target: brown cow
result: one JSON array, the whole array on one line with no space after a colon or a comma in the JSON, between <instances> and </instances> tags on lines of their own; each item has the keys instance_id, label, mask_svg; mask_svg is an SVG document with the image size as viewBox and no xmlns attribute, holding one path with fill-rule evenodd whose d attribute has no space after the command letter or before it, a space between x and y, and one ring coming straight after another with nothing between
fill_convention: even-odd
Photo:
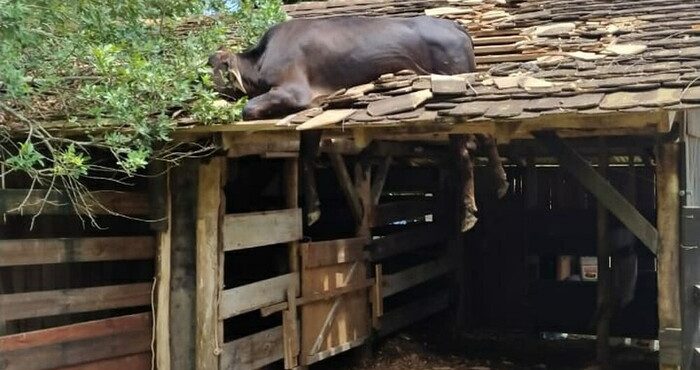
<instances>
[{"instance_id":1,"label":"brown cow","mask_svg":"<svg viewBox=\"0 0 700 370\"><path fill-rule=\"evenodd\" d=\"M219 51L210 57L216 89L224 96L233 99L248 95L250 99L244 108L243 116L246 120L280 117L311 107L321 98L338 90L371 82L383 74L406 70L412 70L420 74L457 74L475 71L475 57L471 38L464 29L451 21L423 16L412 18L382 18L344 17L290 20L273 27L266 32L256 47L242 53ZM467 221L462 229L467 229L474 225L476 208L472 186L466 186L464 191ZM504 183L499 186L499 195L506 188L505 175L492 140L482 140L492 161ZM312 223L319 213L317 199L308 203ZM465 170L471 174L471 163L465 163Z\"/></svg>"}]
</instances>

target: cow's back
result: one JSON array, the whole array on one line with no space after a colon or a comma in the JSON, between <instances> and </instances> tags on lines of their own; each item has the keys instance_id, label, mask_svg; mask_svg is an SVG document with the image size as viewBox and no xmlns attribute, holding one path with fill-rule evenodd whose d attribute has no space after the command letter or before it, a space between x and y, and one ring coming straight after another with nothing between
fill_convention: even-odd
<instances>
[{"instance_id":1,"label":"cow's back","mask_svg":"<svg viewBox=\"0 0 700 370\"><path fill-rule=\"evenodd\" d=\"M259 60L260 71L270 79L269 83L274 86L278 79L283 79L290 69L303 69L312 87L334 89L366 83L385 73L395 72L402 69L411 69L421 73L455 74L474 71L475 66L471 40L465 31L452 22L431 17L395 18L337 17L336 18L291 20L274 27L265 37L264 53Z\"/></svg>"}]
</instances>

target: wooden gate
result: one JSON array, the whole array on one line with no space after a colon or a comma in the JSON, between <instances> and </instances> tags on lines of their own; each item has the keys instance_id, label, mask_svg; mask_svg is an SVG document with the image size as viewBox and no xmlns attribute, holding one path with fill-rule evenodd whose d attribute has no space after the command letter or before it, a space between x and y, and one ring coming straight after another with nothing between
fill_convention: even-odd
<instances>
[{"instance_id":1,"label":"wooden gate","mask_svg":"<svg viewBox=\"0 0 700 370\"><path fill-rule=\"evenodd\" d=\"M374 285L374 280L367 278L366 264L363 249L367 242L367 238L359 238L335 240L303 244L301 249L302 261L302 268L301 272L303 305L301 309L302 328L301 359L302 364L307 365L362 344L370 336L370 317L368 303L368 288Z\"/></svg>"}]
</instances>

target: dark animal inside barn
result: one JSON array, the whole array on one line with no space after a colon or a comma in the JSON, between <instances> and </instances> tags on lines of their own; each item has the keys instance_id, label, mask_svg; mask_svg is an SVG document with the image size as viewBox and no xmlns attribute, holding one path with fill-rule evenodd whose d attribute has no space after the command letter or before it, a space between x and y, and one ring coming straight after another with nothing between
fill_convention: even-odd
<instances>
[{"instance_id":1,"label":"dark animal inside barn","mask_svg":"<svg viewBox=\"0 0 700 370\"><path fill-rule=\"evenodd\" d=\"M213 78L217 91L226 98L235 99L247 95L251 98L244 107L243 118L247 120L282 117L322 103L323 98L341 89L372 82L384 74L407 70L423 74L453 75L475 71L475 56L471 38L463 28L451 21L424 16L412 18L385 18L341 17L318 19L291 20L272 27L254 48L237 54L222 49L211 56L209 62L213 69ZM464 204L462 230L466 231L476 223L476 206L473 184L473 167L466 147L458 156L466 184L463 190ZM497 193L500 198L506 193L508 185L494 139L481 136L478 143L484 147L497 180ZM307 200L309 224L314 222L320 214L313 184L309 184L307 196L314 199ZM472 134L467 140L475 146L476 140ZM462 139L459 145L467 145Z\"/></svg>"},{"instance_id":2,"label":"dark animal inside barn","mask_svg":"<svg viewBox=\"0 0 700 370\"><path fill-rule=\"evenodd\" d=\"M475 71L475 58L471 39L464 29L452 22L431 17L393 18L338 17L326 19L308 19L287 21L270 29L255 47L245 52L236 54L220 50L209 59L213 68L215 85L220 92L234 98L247 94L251 99L244 108L244 118L249 120L283 116L312 106L322 98L340 89L371 82L383 74L406 70L411 70L423 74L457 74Z\"/></svg>"}]
</instances>

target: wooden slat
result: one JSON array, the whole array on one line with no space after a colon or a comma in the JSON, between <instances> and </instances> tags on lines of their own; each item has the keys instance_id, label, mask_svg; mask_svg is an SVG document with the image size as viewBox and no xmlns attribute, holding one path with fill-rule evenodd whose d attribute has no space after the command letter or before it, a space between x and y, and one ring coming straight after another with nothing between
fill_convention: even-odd
<instances>
[{"instance_id":1,"label":"wooden slat","mask_svg":"<svg viewBox=\"0 0 700 370\"><path fill-rule=\"evenodd\" d=\"M54 370L137 370L151 370L152 356L150 352L145 352L143 353L106 359L73 366L58 368Z\"/></svg>"},{"instance_id":2,"label":"wooden slat","mask_svg":"<svg viewBox=\"0 0 700 370\"><path fill-rule=\"evenodd\" d=\"M428 245L443 242L446 238L443 228L432 223L421 226L417 228L392 234L373 241L370 251L370 260L376 261L391 257L403 253L409 252Z\"/></svg>"},{"instance_id":3,"label":"wooden slat","mask_svg":"<svg viewBox=\"0 0 700 370\"><path fill-rule=\"evenodd\" d=\"M268 330L224 344L222 350L220 365L220 370L251 370L258 369L279 360L283 359L284 355L283 336L283 330L282 325Z\"/></svg>"},{"instance_id":4,"label":"wooden slat","mask_svg":"<svg viewBox=\"0 0 700 370\"><path fill-rule=\"evenodd\" d=\"M407 305L384 314L381 320L381 328L378 333L380 337L385 336L443 310L448 307L449 301L449 295L447 291L443 292L417 300Z\"/></svg>"},{"instance_id":5,"label":"wooden slat","mask_svg":"<svg viewBox=\"0 0 700 370\"><path fill-rule=\"evenodd\" d=\"M370 337L366 336L343 344L339 346L334 347L324 351L319 352L313 355L307 356L305 364L309 365L314 363L336 355L362 345Z\"/></svg>"},{"instance_id":6,"label":"wooden slat","mask_svg":"<svg viewBox=\"0 0 700 370\"><path fill-rule=\"evenodd\" d=\"M150 259L154 257L155 241L153 237L146 236L140 237L106 237L84 238L34 239L0 240L0 266L15 266L41 264L49 264L75 262L110 261L125 260L139 260Z\"/></svg>"},{"instance_id":7,"label":"wooden slat","mask_svg":"<svg viewBox=\"0 0 700 370\"><path fill-rule=\"evenodd\" d=\"M297 208L295 209L290 209L241 214L229 214L224 217L223 228L224 250L229 251L289 242L302 239L302 216L301 209Z\"/></svg>"},{"instance_id":8,"label":"wooden slat","mask_svg":"<svg viewBox=\"0 0 700 370\"><path fill-rule=\"evenodd\" d=\"M132 315L111 318L34 331L16 334L0 337L0 353L27 349L56 344L98 337L113 335L121 333L147 330L151 328L151 313L141 313Z\"/></svg>"},{"instance_id":9,"label":"wooden slat","mask_svg":"<svg viewBox=\"0 0 700 370\"><path fill-rule=\"evenodd\" d=\"M432 200L409 200L407 201L401 201L379 204L375 209L372 215L372 227L380 226L390 224L394 222L405 220L411 220L421 218L428 214L432 214L435 209L435 202Z\"/></svg>"},{"instance_id":10,"label":"wooden slat","mask_svg":"<svg viewBox=\"0 0 700 370\"><path fill-rule=\"evenodd\" d=\"M0 347L0 356L4 369L38 370L59 368L83 364L70 369L105 369L109 363L131 363L135 365L121 368L138 369L139 364L143 364L143 356L138 359L120 359L120 357L146 353L146 364L150 365L151 321L150 313L139 314L89 322L19 334L3 338Z\"/></svg>"},{"instance_id":11,"label":"wooden slat","mask_svg":"<svg viewBox=\"0 0 700 370\"><path fill-rule=\"evenodd\" d=\"M361 202L354 186L342 155L337 153L329 153L328 156L336 177L350 209L356 224L360 223L362 219L362 211L363 213Z\"/></svg>"},{"instance_id":12,"label":"wooden slat","mask_svg":"<svg viewBox=\"0 0 700 370\"><path fill-rule=\"evenodd\" d=\"M362 249L368 242L367 238L361 237L356 238L343 239L306 243L302 244L302 259L304 268L312 268L337 264L354 262L363 259L363 253Z\"/></svg>"},{"instance_id":13,"label":"wooden slat","mask_svg":"<svg viewBox=\"0 0 700 370\"><path fill-rule=\"evenodd\" d=\"M410 288L437 277L445 274L452 270L452 266L451 261L447 258L440 258L442 259L432 261L406 269L402 271L392 274L383 276L383 297L388 297Z\"/></svg>"},{"instance_id":14,"label":"wooden slat","mask_svg":"<svg viewBox=\"0 0 700 370\"><path fill-rule=\"evenodd\" d=\"M46 291L0 295L0 310L4 319L9 320L37 317L42 317L63 314L85 312L127 307L146 306L150 304L152 283L138 283L132 284L87 288Z\"/></svg>"},{"instance_id":15,"label":"wooden slat","mask_svg":"<svg viewBox=\"0 0 700 370\"><path fill-rule=\"evenodd\" d=\"M479 45L506 44L518 42L526 39L526 36L515 35L513 36L503 36L487 37L473 38L473 43L475 46Z\"/></svg>"},{"instance_id":16,"label":"wooden slat","mask_svg":"<svg viewBox=\"0 0 700 370\"><path fill-rule=\"evenodd\" d=\"M0 191L0 212L5 213L31 215L39 213L46 215L70 215L75 214L76 210L65 195L57 191L52 192L48 198L49 202L42 202L46 196L46 190L32 190L31 192L27 189L5 189ZM113 213L128 215L149 215L149 204L147 195L143 193L108 191L94 191L85 197L90 212L97 215L103 215ZM21 212L15 209L24 202ZM87 210L78 208L79 212L83 213Z\"/></svg>"},{"instance_id":17,"label":"wooden slat","mask_svg":"<svg viewBox=\"0 0 700 370\"><path fill-rule=\"evenodd\" d=\"M659 234L652 224L621 194L584 159L553 132L534 133L536 138L544 143L558 158L563 168L569 172L613 214L641 241L656 255L659 241Z\"/></svg>"},{"instance_id":18,"label":"wooden slat","mask_svg":"<svg viewBox=\"0 0 700 370\"><path fill-rule=\"evenodd\" d=\"M286 291L288 287L293 286L296 291L299 292L299 276L297 272L288 274L223 291L220 304L219 315L220 320L228 318L278 303L286 300Z\"/></svg>"}]
</instances>

